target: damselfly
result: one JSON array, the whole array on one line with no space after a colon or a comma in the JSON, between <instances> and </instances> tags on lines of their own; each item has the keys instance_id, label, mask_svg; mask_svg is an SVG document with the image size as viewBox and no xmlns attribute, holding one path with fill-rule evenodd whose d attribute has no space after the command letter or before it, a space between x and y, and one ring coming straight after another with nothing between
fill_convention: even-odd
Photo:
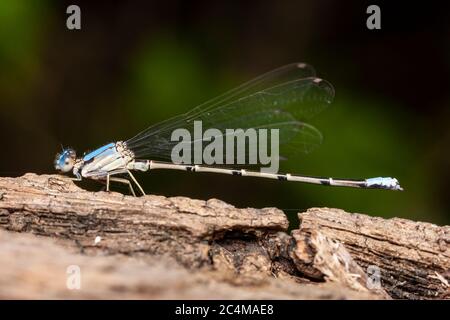
<instances>
[{"instance_id":1,"label":"damselfly","mask_svg":"<svg viewBox=\"0 0 450 320\"><path fill-rule=\"evenodd\" d=\"M202 121L203 128L215 128L223 130L230 128L274 128L278 129L281 156L286 152L292 154L300 152L308 153L322 142L322 135L316 128L306 122L320 111L326 108L334 99L334 89L330 83L315 76L315 70L305 63L296 63L281 67L256 78L183 114L154 125L141 132L129 140L109 143L77 159L75 150L68 148L56 155L55 169L62 172L72 171L77 180L88 178L106 182L106 189L109 191L111 181L127 184L134 196L133 181L141 193L146 194L131 171L145 171L157 169L169 169L196 172L205 172L266 178L284 181L294 181L332 186L402 190L397 179L388 177L381 177L356 180L261 172L248 170L241 167L229 168L225 164L211 166L192 163L174 163L171 156L173 149L178 142L171 139L172 131L178 128L183 128L193 132L195 121ZM127 178L117 176L126 174ZM200 143L207 143L201 138ZM192 144L200 142L193 140Z\"/></svg>"}]
</instances>

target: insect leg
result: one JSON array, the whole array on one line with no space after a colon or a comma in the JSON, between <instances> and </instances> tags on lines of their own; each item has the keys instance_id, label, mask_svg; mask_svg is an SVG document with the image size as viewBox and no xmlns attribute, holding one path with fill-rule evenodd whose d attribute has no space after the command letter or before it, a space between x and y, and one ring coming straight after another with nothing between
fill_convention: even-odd
<instances>
[{"instance_id":1,"label":"insect leg","mask_svg":"<svg viewBox=\"0 0 450 320\"><path fill-rule=\"evenodd\" d=\"M143 189L133 175L130 170L127 169L127 171L130 176L134 182L138 187L142 194L142 195L146 195Z\"/></svg>"},{"instance_id":2,"label":"insect leg","mask_svg":"<svg viewBox=\"0 0 450 320\"><path fill-rule=\"evenodd\" d=\"M109 177L109 175L108 174L107 179L109 185L109 181L117 182L125 184L129 186L130 191L135 198L136 196L136 195L133 187L131 183L128 179L115 177Z\"/></svg>"}]
</instances>

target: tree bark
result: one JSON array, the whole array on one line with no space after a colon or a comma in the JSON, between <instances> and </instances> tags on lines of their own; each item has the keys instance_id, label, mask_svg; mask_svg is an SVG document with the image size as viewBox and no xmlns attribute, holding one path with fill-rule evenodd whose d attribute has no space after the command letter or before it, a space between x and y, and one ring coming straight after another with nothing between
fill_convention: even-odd
<instances>
[{"instance_id":1,"label":"tree bark","mask_svg":"<svg viewBox=\"0 0 450 320\"><path fill-rule=\"evenodd\" d=\"M413 299L430 298L449 298L448 280L450 276L450 226L440 227L429 223L415 222L399 218L385 219L359 214L350 214L342 210L325 208L311 208L307 212L299 214L300 222L300 230L293 231L293 236L297 239L301 236L311 237L315 230L320 230L321 234L343 244L357 264L370 272L379 272L383 288L394 298Z\"/></svg>"},{"instance_id":2,"label":"tree bark","mask_svg":"<svg viewBox=\"0 0 450 320\"><path fill-rule=\"evenodd\" d=\"M147 196L136 198L112 192L88 192L79 188L68 178L60 176L27 174L17 178L0 178L0 228L7 230L0 233L0 298L180 298L185 299L220 298L353 299L387 299L392 298L424 299L449 298L449 228L401 219L383 219L348 213L337 209L315 208L299 214L301 221L299 229L288 233L289 222L283 212L277 208L240 209L215 199L204 201L180 197ZM83 280L81 290L68 290L66 269L70 264L79 266Z\"/></svg>"}]
</instances>

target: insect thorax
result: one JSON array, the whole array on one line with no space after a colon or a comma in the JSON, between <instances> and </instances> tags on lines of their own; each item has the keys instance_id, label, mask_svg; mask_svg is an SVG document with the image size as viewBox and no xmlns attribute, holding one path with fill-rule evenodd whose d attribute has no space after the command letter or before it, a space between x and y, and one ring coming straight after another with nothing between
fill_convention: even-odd
<instances>
[{"instance_id":1,"label":"insect thorax","mask_svg":"<svg viewBox=\"0 0 450 320\"><path fill-rule=\"evenodd\" d=\"M127 147L125 142L123 141L118 141L115 146L117 151L126 158L130 159L130 160L135 158L135 156L133 152L129 149Z\"/></svg>"}]
</instances>

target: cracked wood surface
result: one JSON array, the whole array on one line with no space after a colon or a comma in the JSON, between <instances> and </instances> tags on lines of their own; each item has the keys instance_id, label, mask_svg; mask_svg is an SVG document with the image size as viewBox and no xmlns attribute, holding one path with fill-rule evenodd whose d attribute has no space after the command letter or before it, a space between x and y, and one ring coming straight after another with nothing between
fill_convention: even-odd
<instances>
[{"instance_id":1,"label":"cracked wood surface","mask_svg":"<svg viewBox=\"0 0 450 320\"><path fill-rule=\"evenodd\" d=\"M358 292L332 283L312 284L300 286L293 281L286 279L265 278L251 285L237 285L222 280L215 271L194 271L183 268L172 261L158 259L153 256L142 259L121 255L91 257L71 252L52 239L38 237L27 234L18 234L0 230L0 257L2 264L0 271L0 299L34 299L38 298L51 299L378 299L374 294ZM73 266L79 267L81 277L79 289L74 288L75 283L68 276L68 271Z\"/></svg>"},{"instance_id":2,"label":"cracked wood surface","mask_svg":"<svg viewBox=\"0 0 450 320\"><path fill-rule=\"evenodd\" d=\"M326 298L332 299L403 298L448 298L449 228L400 219L388 220L326 208L315 208L300 214L301 226L288 235L288 220L282 211L275 208L253 209L240 209L215 199L204 201L180 197L149 196L134 198L116 193L88 192L79 188L68 178L60 176L28 174L18 178L0 178L0 228L7 229L0 236L15 245L19 242L21 250L15 251L6 246L3 239L0 244L0 259L9 263L0 268L0 284L15 285L7 279L16 279L19 284L14 297L20 297L21 286L26 297L46 297L29 287L36 286L36 281L27 282L23 272L15 273L26 260L30 260L30 271L40 284L52 281L46 273L35 272L35 266L53 257L48 264L59 270L71 260L78 259L90 275L83 291L75 295L60 287L54 287L48 297L145 298L234 298L260 298L291 298L295 299ZM383 288L368 287L367 267L374 265L380 268ZM173 277L165 286L142 279L144 290L135 289L145 269L153 279ZM19 236L34 237L25 246L18 235L12 235L10 231L35 234ZM59 254L46 255L45 246L58 246ZM121 290L111 289L109 279L119 282ZM108 276L104 274L109 267L120 271ZM174 287L184 288L180 294L175 293ZM211 285L217 291L215 295L208 291ZM52 244L39 235L52 238ZM130 268L134 272L126 273L121 270ZM401 226L404 232L395 232ZM7 291L0 292L7 298Z\"/></svg>"},{"instance_id":3,"label":"cracked wood surface","mask_svg":"<svg viewBox=\"0 0 450 320\"><path fill-rule=\"evenodd\" d=\"M429 298L450 298L448 281L450 277L450 226L439 227L430 223L416 222L399 218L386 219L359 214L350 214L342 210L326 208L313 208L299 214L300 228L296 233L309 235L317 230L323 235L342 243L355 261L364 269L378 267L380 272L383 287L394 298L412 299Z\"/></svg>"}]
</instances>

